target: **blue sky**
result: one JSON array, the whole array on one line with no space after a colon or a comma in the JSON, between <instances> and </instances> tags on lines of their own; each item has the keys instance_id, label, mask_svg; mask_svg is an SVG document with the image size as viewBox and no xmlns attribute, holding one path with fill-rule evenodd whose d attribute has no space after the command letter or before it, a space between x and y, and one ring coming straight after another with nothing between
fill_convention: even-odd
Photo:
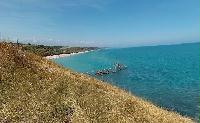
<instances>
[{"instance_id":1,"label":"blue sky","mask_svg":"<svg viewBox=\"0 0 200 123\"><path fill-rule=\"evenodd\" d=\"M197 42L199 39L199 0L0 0L0 31L2 34L2 38L8 38L15 40L19 37L19 41L43 44L58 45L69 45L92 46L122 47L144 45L150 45L167 44L189 42Z\"/></svg>"}]
</instances>

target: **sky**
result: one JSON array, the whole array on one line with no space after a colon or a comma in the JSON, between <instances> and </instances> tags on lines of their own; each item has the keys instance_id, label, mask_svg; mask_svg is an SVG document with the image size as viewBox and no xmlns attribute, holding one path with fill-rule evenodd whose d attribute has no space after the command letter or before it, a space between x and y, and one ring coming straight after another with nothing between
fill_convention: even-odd
<instances>
[{"instance_id":1,"label":"sky","mask_svg":"<svg viewBox=\"0 0 200 123\"><path fill-rule=\"evenodd\" d=\"M199 42L199 0L0 0L0 26L1 38L14 40L15 42L18 38L20 42L28 42L37 44L54 45L87 46L112 47L127 47L134 46L168 44L191 42Z\"/></svg>"}]
</instances>

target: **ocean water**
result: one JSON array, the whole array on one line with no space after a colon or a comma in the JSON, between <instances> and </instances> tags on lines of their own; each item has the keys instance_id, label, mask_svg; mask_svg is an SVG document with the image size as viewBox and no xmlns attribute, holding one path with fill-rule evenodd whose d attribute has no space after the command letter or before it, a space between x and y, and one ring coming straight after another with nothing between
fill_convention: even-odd
<instances>
[{"instance_id":1,"label":"ocean water","mask_svg":"<svg viewBox=\"0 0 200 123\"><path fill-rule=\"evenodd\" d=\"M199 43L193 43L189 44L158 46L151 46L130 48L114 49L104 49L96 51L78 55L56 59L54 60L55 62L73 70L74 71L88 74L97 78L105 81L126 90L132 93L137 96L149 101L168 110L175 111L185 116L191 117L198 122L199 118ZM97 70L112 67L113 63L117 63L115 62L121 63L129 67L125 70L112 74L101 76L95 76L94 73Z\"/></svg>"}]
</instances>

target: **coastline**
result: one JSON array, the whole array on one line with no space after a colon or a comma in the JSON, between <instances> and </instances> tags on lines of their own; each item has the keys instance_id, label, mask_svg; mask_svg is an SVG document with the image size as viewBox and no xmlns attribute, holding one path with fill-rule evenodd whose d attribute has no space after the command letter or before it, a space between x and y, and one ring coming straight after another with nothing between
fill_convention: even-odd
<instances>
[{"instance_id":1,"label":"coastline","mask_svg":"<svg viewBox=\"0 0 200 123\"><path fill-rule=\"evenodd\" d=\"M90 51L86 50L88 51L83 51L75 53L64 54L54 55L44 57L44 58L49 59L55 59L60 58L67 57L80 54L86 53L94 51L95 50L88 50Z\"/></svg>"},{"instance_id":2,"label":"coastline","mask_svg":"<svg viewBox=\"0 0 200 123\"><path fill-rule=\"evenodd\" d=\"M0 70L2 70L2 75L6 77L3 81L2 88L7 90L8 93L2 93L2 98L6 105L1 109L2 113L0 121L20 122L28 120L31 122L37 121L46 122L46 121L53 122L63 122L67 121L74 122L87 122L91 121L98 122L130 122L130 123L134 122L141 123L145 122L166 123L170 122L171 123L194 123L190 118L179 115L178 113L165 110L156 106L151 103L137 97L115 86L80 73L73 72L69 69L64 68L54 64L53 62L41 58L41 57L31 53L22 51L18 46L13 46L9 44L0 44L0 53L3 57L0 61ZM17 95L19 99L23 99L22 101L15 98L7 98L12 96ZM36 112L34 109L35 105L40 110ZM17 69L10 69L11 66ZM23 66L20 61L23 60ZM16 74L9 74L14 72ZM8 79L10 78L17 78L15 79ZM27 86L20 86L25 85Z\"/></svg>"}]
</instances>

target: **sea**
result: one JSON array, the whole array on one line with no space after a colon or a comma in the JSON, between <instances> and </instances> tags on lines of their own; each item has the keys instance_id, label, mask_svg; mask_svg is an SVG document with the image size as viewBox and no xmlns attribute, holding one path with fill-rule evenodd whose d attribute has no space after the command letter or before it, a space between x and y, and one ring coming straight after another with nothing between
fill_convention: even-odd
<instances>
[{"instance_id":1,"label":"sea","mask_svg":"<svg viewBox=\"0 0 200 123\"><path fill-rule=\"evenodd\" d=\"M172 45L148 46L139 47L123 48L105 48L98 50L86 53L52 60L61 65L74 71L87 74L103 81L109 83L127 91L132 94L151 102L156 105L170 111L175 111L182 115L190 117L196 121L199 121L199 43L188 43L184 44ZM95 71L101 70L103 69L112 68L114 63L119 63L127 66L127 69L122 70L115 73L108 74L101 76L95 75Z\"/></svg>"}]
</instances>

